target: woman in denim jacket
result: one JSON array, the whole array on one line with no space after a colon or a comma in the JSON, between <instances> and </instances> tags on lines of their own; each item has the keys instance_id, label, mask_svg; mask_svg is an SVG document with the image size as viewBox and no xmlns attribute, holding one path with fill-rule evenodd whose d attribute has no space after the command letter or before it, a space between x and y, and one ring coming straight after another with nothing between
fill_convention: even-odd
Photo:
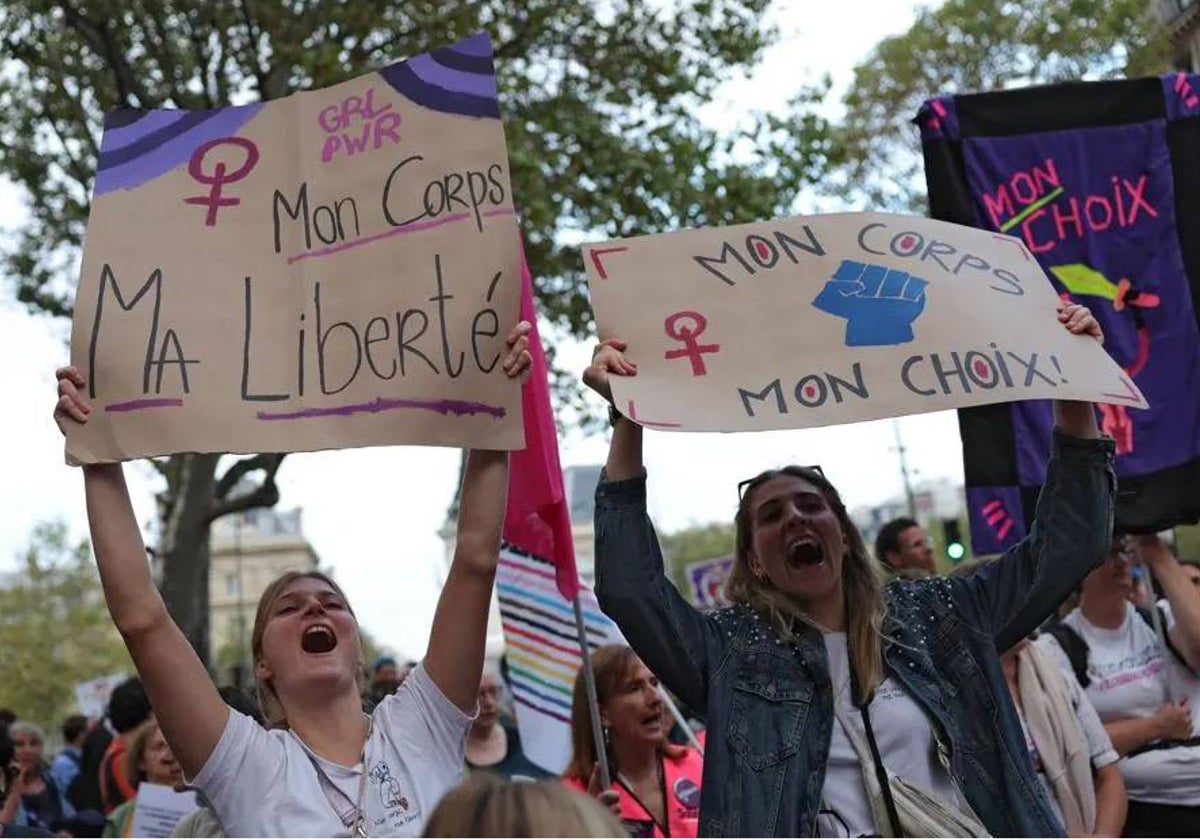
<instances>
[{"instance_id":1,"label":"woman in denim jacket","mask_svg":"<svg viewBox=\"0 0 1200 840\"><path fill-rule=\"evenodd\" d=\"M997 653L1032 631L1105 555L1111 532L1114 485L1111 441L1101 439L1091 404L1058 402L1053 452L1029 536L998 561L967 577L885 582L834 488L816 468L786 467L743 483L736 521L736 560L727 591L735 606L706 616L686 603L666 578L657 538L647 515L641 427L617 415L605 473L596 492L596 594L641 658L684 703L707 716L708 730L699 826L700 836L789 836L886 834L893 829L877 823L863 784L878 777L874 765L859 761L839 717L865 735L867 715L886 770L978 820L995 836L1050 836L1063 834L1031 766ZM637 375L619 339L599 346L584 381L611 402L609 375ZM1070 332L1103 339L1098 323L1083 306L1060 304L1059 319Z\"/></svg>"}]
</instances>

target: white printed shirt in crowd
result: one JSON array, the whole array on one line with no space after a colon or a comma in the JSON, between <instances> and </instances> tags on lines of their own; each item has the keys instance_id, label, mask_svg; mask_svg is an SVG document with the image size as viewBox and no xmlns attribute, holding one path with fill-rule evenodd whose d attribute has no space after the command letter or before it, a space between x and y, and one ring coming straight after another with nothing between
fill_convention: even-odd
<instances>
[{"instance_id":1,"label":"white printed shirt in crowd","mask_svg":"<svg viewBox=\"0 0 1200 840\"><path fill-rule=\"evenodd\" d=\"M1076 715L1086 742L1093 771L1117 762L1119 757L1095 709L1073 675L1065 675L1068 697ZM1040 754L1029 730L1022 710L1018 708L1018 714L1031 760L1051 806L1060 822L1065 822L1057 797L1043 769Z\"/></svg>"},{"instance_id":2,"label":"white printed shirt in crowd","mask_svg":"<svg viewBox=\"0 0 1200 840\"><path fill-rule=\"evenodd\" d=\"M938 759L932 727L925 713L894 679L889 677L877 688L869 708L872 726L884 765L889 773L921 788L943 802L962 810L968 810L949 774ZM878 834L863 777L863 772L874 773L874 767L862 767L857 754L839 721L835 717L817 828L821 837L858 837ZM852 704L846 633L823 633L835 700L847 712L852 726L857 723L860 739L866 744L866 733L859 714Z\"/></svg>"},{"instance_id":3,"label":"white printed shirt in crowd","mask_svg":"<svg viewBox=\"0 0 1200 840\"><path fill-rule=\"evenodd\" d=\"M1138 614L1134 606L1128 604L1125 619L1119 628L1112 630L1096 627L1076 608L1063 620L1088 644L1088 675L1091 681L1085 692L1102 721L1106 723L1154 715L1170 699L1174 701L1191 698L1189 705L1200 699L1200 682L1170 653L1164 658L1159 641L1149 623ZM1130 800L1162 804L1200 806L1200 746L1152 750L1120 760L1120 766ZM1036 641L1055 656L1061 668L1074 680L1074 673L1066 656L1056 641L1046 633ZM1200 734L1200 715L1193 715L1193 735ZM1168 618L1167 629L1174 621Z\"/></svg>"},{"instance_id":4,"label":"white printed shirt in crowd","mask_svg":"<svg viewBox=\"0 0 1200 840\"><path fill-rule=\"evenodd\" d=\"M380 703L374 711L363 763L349 768L318 757L290 730L263 730L251 718L231 710L227 727L208 761L191 784L205 794L230 837L347 837L349 832L322 787L314 761L349 803L358 803L362 772L368 773L363 795L366 834L376 837L418 837L439 800L461 780L465 754L465 740L472 719L443 695L421 664L416 667L397 692Z\"/></svg>"}]
</instances>

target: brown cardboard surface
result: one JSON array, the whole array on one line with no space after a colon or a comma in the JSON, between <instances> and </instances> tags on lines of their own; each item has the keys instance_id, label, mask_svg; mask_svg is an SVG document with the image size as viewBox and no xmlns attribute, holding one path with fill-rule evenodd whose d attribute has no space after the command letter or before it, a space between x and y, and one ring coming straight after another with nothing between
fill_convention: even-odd
<instances>
[{"instance_id":1,"label":"brown cardboard surface","mask_svg":"<svg viewBox=\"0 0 1200 840\"><path fill-rule=\"evenodd\" d=\"M174 153L181 162L127 187L101 190L115 176L101 172L89 219L72 333L71 360L89 378L92 419L68 432L67 459L93 463L180 452L281 452L387 444L425 444L513 449L524 445L519 387L500 368L505 335L519 317L520 245L501 121L417 105L377 71L335 86L223 114L144 112L163 122L182 116L205 123L138 157L134 166L152 165L154 154ZM119 160L130 129L109 121L100 162ZM221 119L233 127L212 137Z\"/></svg>"},{"instance_id":2,"label":"brown cardboard surface","mask_svg":"<svg viewBox=\"0 0 1200 840\"><path fill-rule=\"evenodd\" d=\"M583 255L601 339L618 337L628 342L627 356L640 367L636 377L612 377L616 407L646 427L678 431L742 431L821 426L1006 401L1046 398L1084 400L1141 408L1146 405L1142 394L1094 339L1070 335L1055 317L1056 295L1050 282L1019 239L929 219L878 213L851 213L800 217L720 228L698 229L584 245Z\"/></svg>"}]
</instances>

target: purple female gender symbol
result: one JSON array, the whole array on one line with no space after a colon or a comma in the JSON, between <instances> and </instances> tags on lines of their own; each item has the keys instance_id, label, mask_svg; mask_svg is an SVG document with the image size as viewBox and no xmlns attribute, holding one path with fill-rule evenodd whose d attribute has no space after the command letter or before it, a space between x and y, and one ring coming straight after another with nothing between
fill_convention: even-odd
<instances>
[{"instance_id":1,"label":"purple female gender symbol","mask_svg":"<svg viewBox=\"0 0 1200 840\"><path fill-rule=\"evenodd\" d=\"M684 357L690 359L693 376L705 376L707 371L702 354L719 352L721 344L699 344L696 339L707 329L707 319L700 313L693 311L682 311L669 316L665 321L665 331L668 336L684 345L682 349L667 351L664 356L667 360Z\"/></svg>"},{"instance_id":2,"label":"purple female gender symbol","mask_svg":"<svg viewBox=\"0 0 1200 840\"><path fill-rule=\"evenodd\" d=\"M223 206L235 206L241 203L241 198L221 196L223 184L236 182L247 176L258 161L260 154L255 143L247 138L233 136L208 141L197 148L189 161L188 171L192 178L200 183L212 185L208 196L196 196L184 198L185 203L208 206L205 226L215 226L218 209ZM222 145L230 145L239 147L245 152L245 159L241 166L231 173L226 172L226 165L224 161L217 162L211 175L205 172L203 166L205 158L211 150Z\"/></svg>"}]
</instances>

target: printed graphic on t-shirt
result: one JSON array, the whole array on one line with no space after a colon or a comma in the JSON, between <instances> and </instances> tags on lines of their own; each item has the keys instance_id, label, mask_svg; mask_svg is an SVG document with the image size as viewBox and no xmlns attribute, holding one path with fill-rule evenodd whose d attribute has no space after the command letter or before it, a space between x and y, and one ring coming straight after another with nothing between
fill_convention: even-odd
<instances>
[{"instance_id":1,"label":"printed graphic on t-shirt","mask_svg":"<svg viewBox=\"0 0 1200 840\"><path fill-rule=\"evenodd\" d=\"M370 783L385 813L385 817L375 821L375 825L381 825L386 822L394 828L401 827L420 817L420 809L410 810L410 801L403 793L399 782L385 761L377 761L372 764L368 776Z\"/></svg>"},{"instance_id":2,"label":"printed graphic on t-shirt","mask_svg":"<svg viewBox=\"0 0 1200 840\"><path fill-rule=\"evenodd\" d=\"M1153 645L1142 648L1131 655L1115 660L1097 662L1089 661L1088 672L1097 691L1108 691L1140 680L1154 678L1164 670L1164 664L1157 648Z\"/></svg>"}]
</instances>

